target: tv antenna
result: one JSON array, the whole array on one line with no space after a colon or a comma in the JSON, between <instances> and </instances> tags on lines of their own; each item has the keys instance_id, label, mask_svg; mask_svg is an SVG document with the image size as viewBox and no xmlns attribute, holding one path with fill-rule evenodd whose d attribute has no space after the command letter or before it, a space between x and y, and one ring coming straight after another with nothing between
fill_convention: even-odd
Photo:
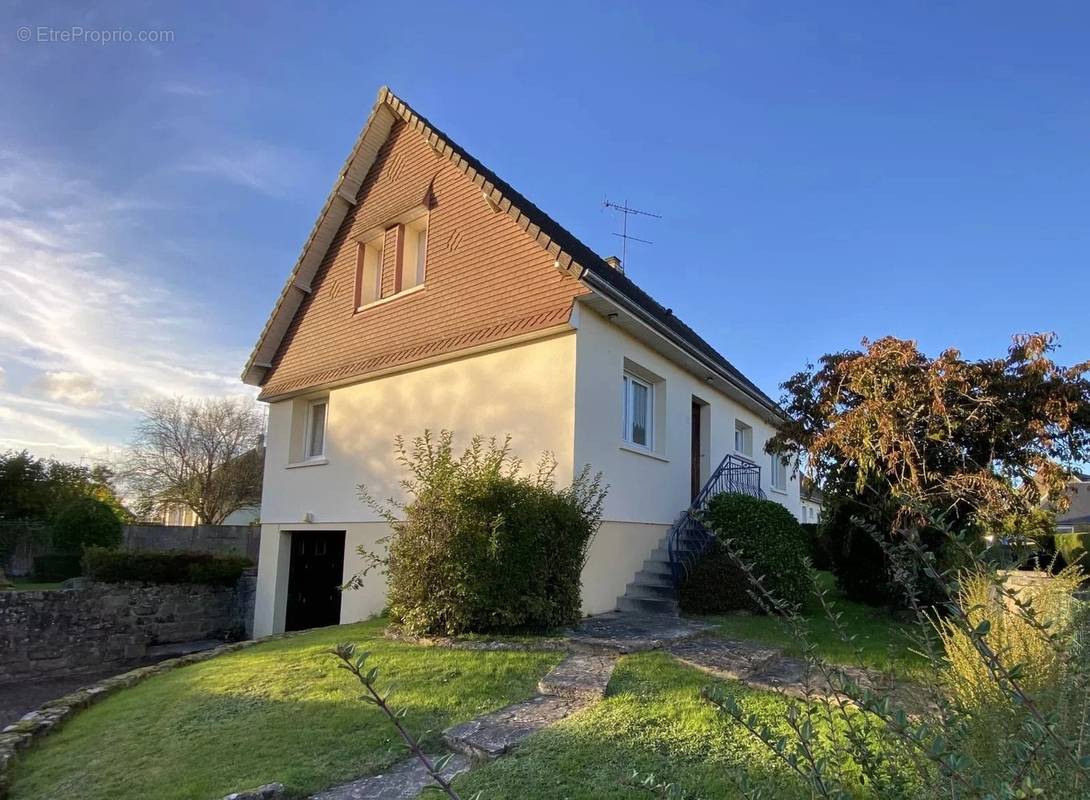
<instances>
[{"instance_id":1,"label":"tv antenna","mask_svg":"<svg viewBox=\"0 0 1090 800\"><path fill-rule=\"evenodd\" d=\"M602 207L620 212L623 216L622 233L612 233L622 239L622 252L621 261L622 265L626 265L627 242L630 240L651 245L651 241L627 234L627 225L629 216L645 216L658 219L662 219L661 215L629 207L626 200L619 204L605 199Z\"/></svg>"}]
</instances>

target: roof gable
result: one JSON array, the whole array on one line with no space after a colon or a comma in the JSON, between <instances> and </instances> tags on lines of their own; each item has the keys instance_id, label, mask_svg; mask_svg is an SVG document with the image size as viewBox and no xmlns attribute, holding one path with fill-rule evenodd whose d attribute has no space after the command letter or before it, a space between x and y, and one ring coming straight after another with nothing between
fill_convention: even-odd
<instances>
[{"instance_id":1,"label":"roof gable","mask_svg":"<svg viewBox=\"0 0 1090 800\"><path fill-rule=\"evenodd\" d=\"M312 291L311 283L349 210L355 205L358 193L384 142L398 119L420 134L441 159L446 159L475 184L494 207L504 213L553 257L556 268L584 281L591 288L628 304L657 330L687 350L761 406L775 414L782 414L776 404L707 342L621 272L611 266L548 215L433 126L384 86L332 189L246 365L242 377L247 384L262 385L274 357L305 297Z\"/></svg>"}]
</instances>

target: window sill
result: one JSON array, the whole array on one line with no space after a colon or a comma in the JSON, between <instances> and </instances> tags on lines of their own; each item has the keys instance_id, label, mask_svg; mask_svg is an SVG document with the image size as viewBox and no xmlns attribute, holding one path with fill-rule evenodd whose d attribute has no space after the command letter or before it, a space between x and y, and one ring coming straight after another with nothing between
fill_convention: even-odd
<instances>
[{"instance_id":1,"label":"window sill","mask_svg":"<svg viewBox=\"0 0 1090 800\"><path fill-rule=\"evenodd\" d=\"M356 308L357 313L398 300L424 290L427 283L422 283L389 296L367 303Z\"/></svg>"},{"instance_id":2,"label":"window sill","mask_svg":"<svg viewBox=\"0 0 1090 800\"><path fill-rule=\"evenodd\" d=\"M309 459L305 461L289 463L285 465L285 469L292 469L324 465L328 463L328 459L324 457L318 458Z\"/></svg>"},{"instance_id":3,"label":"window sill","mask_svg":"<svg viewBox=\"0 0 1090 800\"><path fill-rule=\"evenodd\" d=\"M669 459L652 451L625 444L621 444L619 447L620 450L654 459L665 463L669 463Z\"/></svg>"},{"instance_id":4,"label":"window sill","mask_svg":"<svg viewBox=\"0 0 1090 800\"><path fill-rule=\"evenodd\" d=\"M770 486L770 492L772 492L786 496L788 493L786 488L782 489L773 487Z\"/></svg>"},{"instance_id":5,"label":"window sill","mask_svg":"<svg viewBox=\"0 0 1090 800\"><path fill-rule=\"evenodd\" d=\"M740 451L735 450L734 455L752 464L756 464L751 453L747 453Z\"/></svg>"}]
</instances>

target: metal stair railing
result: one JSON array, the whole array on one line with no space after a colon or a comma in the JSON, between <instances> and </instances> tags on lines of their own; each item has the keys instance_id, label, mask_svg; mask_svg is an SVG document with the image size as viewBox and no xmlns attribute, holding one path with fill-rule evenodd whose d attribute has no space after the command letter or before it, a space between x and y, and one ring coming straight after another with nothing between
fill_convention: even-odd
<instances>
[{"instance_id":1,"label":"metal stair railing","mask_svg":"<svg viewBox=\"0 0 1090 800\"><path fill-rule=\"evenodd\" d=\"M667 540L667 551L675 588L679 588L683 579L712 543L714 536L703 524L702 516L711 498L721 493L733 493L744 494L764 499L765 495L760 486L760 467L749 461L729 453L720 463L692 502L670 529Z\"/></svg>"}]
</instances>

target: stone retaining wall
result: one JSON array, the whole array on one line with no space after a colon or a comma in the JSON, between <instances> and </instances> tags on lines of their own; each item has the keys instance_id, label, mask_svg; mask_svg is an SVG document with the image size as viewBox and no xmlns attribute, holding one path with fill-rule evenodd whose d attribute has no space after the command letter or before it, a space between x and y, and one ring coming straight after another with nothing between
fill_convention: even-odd
<instances>
[{"instance_id":1,"label":"stone retaining wall","mask_svg":"<svg viewBox=\"0 0 1090 800\"><path fill-rule=\"evenodd\" d=\"M234 588L186 584L169 585L88 583L85 587L47 591L0 591L0 682L127 666L145 658L149 646L212 639L246 638L252 631L255 576L245 574Z\"/></svg>"}]
</instances>

